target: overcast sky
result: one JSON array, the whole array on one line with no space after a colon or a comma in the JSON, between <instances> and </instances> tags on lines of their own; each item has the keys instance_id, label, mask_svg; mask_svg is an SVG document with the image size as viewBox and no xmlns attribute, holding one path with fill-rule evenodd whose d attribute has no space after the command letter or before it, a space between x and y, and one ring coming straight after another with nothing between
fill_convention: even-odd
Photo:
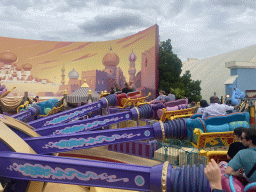
<instances>
[{"instance_id":1,"label":"overcast sky","mask_svg":"<svg viewBox=\"0 0 256 192\"><path fill-rule=\"evenodd\" d=\"M173 50L183 62L188 58L205 58L256 44L256 0L0 0L0 36L27 39L57 41L103 41L117 39L131 35L147 28L157 23L159 26L160 36L160 40L164 41L170 38L172 41Z\"/></svg>"}]
</instances>

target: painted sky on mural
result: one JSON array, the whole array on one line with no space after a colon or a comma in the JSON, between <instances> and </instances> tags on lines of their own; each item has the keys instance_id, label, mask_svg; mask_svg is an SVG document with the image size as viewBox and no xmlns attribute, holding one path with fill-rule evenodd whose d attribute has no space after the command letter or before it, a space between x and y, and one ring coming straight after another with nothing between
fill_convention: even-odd
<instances>
[{"instance_id":1,"label":"painted sky on mural","mask_svg":"<svg viewBox=\"0 0 256 192\"><path fill-rule=\"evenodd\" d=\"M256 44L256 31L254 23L256 16L256 0L147 0L65 0L61 1L55 0L0 0L0 36L28 39L58 41L103 41L117 39L125 37L143 30L157 23L160 31L160 40L172 39L173 50L183 61L187 58L205 58Z\"/></svg>"},{"instance_id":2,"label":"painted sky on mural","mask_svg":"<svg viewBox=\"0 0 256 192\"><path fill-rule=\"evenodd\" d=\"M130 65L129 57L132 52L138 57L135 62L136 74L141 70L141 55L146 51L153 47L155 47L157 26L156 25L149 27L149 28L127 37L110 41L90 42L71 42L36 40L19 39L13 38L0 37L1 46L0 51L4 52L7 50L15 54L18 58L16 63L18 67L28 63L32 65L31 74L35 77L43 79L47 79L54 83L56 77L57 82L61 83L61 69L65 67L65 80L67 84L69 79L68 74L74 68L79 74L79 79L81 79L82 71L101 70L105 69L103 62L104 56L110 52L114 52L119 58L119 62L117 67L120 67L127 81L129 81L129 76L128 72Z\"/></svg>"}]
</instances>

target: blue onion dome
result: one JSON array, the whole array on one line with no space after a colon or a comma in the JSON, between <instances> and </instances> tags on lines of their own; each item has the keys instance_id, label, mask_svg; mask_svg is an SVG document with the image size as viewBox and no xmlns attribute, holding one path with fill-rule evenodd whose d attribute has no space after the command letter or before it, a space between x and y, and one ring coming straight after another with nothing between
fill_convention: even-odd
<instances>
[{"instance_id":1,"label":"blue onion dome","mask_svg":"<svg viewBox=\"0 0 256 192\"><path fill-rule=\"evenodd\" d=\"M71 79L78 79L79 75L79 74L74 68L69 72L68 77Z\"/></svg>"}]
</instances>

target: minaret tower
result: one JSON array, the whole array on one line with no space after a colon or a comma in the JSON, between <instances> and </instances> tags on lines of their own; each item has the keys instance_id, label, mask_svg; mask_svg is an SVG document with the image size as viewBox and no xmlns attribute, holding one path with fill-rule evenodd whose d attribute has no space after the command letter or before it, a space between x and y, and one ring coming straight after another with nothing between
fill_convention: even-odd
<instances>
[{"instance_id":1,"label":"minaret tower","mask_svg":"<svg viewBox=\"0 0 256 192\"><path fill-rule=\"evenodd\" d=\"M129 78L129 82L132 82L134 80L136 72L135 63L135 62L137 58L135 54L134 55L133 50L129 57L130 65L130 67L128 71L130 77Z\"/></svg>"},{"instance_id":2,"label":"minaret tower","mask_svg":"<svg viewBox=\"0 0 256 192\"><path fill-rule=\"evenodd\" d=\"M65 71L64 64L61 70L62 72L61 78L62 77L61 83L63 84L61 85L65 85Z\"/></svg>"}]
</instances>

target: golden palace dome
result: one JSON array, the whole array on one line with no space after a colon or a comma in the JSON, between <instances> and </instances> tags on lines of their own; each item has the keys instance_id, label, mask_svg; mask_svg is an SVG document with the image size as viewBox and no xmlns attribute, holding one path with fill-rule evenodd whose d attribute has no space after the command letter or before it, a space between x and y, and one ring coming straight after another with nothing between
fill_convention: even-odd
<instances>
[{"instance_id":1,"label":"golden palace dome","mask_svg":"<svg viewBox=\"0 0 256 192\"><path fill-rule=\"evenodd\" d=\"M28 76L27 80L30 81L31 81L35 78L31 75L29 76Z\"/></svg>"},{"instance_id":2,"label":"golden palace dome","mask_svg":"<svg viewBox=\"0 0 256 192\"><path fill-rule=\"evenodd\" d=\"M31 70L32 69L32 65L27 63L27 64L22 65L22 68L25 70Z\"/></svg>"},{"instance_id":3,"label":"golden palace dome","mask_svg":"<svg viewBox=\"0 0 256 192\"><path fill-rule=\"evenodd\" d=\"M22 69L22 67L21 66L17 66L16 69L17 71L21 71Z\"/></svg>"},{"instance_id":4,"label":"golden palace dome","mask_svg":"<svg viewBox=\"0 0 256 192\"><path fill-rule=\"evenodd\" d=\"M119 58L117 54L112 51L112 48L110 48L110 51L106 54L105 55L102 60L103 65L106 67L116 67L119 63Z\"/></svg>"},{"instance_id":5,"label":"golden palace dome","mask_svg":"<svg viewBox=\"0 0 256 192\"><path fill-rule=\"evenodd\" d=\"M9 64L13 63L17 61L17 56L15 54L8 51L6 52L4 52L0 53L0 62L3 62L5 64Z\"/></svg>"}]
</instances>

